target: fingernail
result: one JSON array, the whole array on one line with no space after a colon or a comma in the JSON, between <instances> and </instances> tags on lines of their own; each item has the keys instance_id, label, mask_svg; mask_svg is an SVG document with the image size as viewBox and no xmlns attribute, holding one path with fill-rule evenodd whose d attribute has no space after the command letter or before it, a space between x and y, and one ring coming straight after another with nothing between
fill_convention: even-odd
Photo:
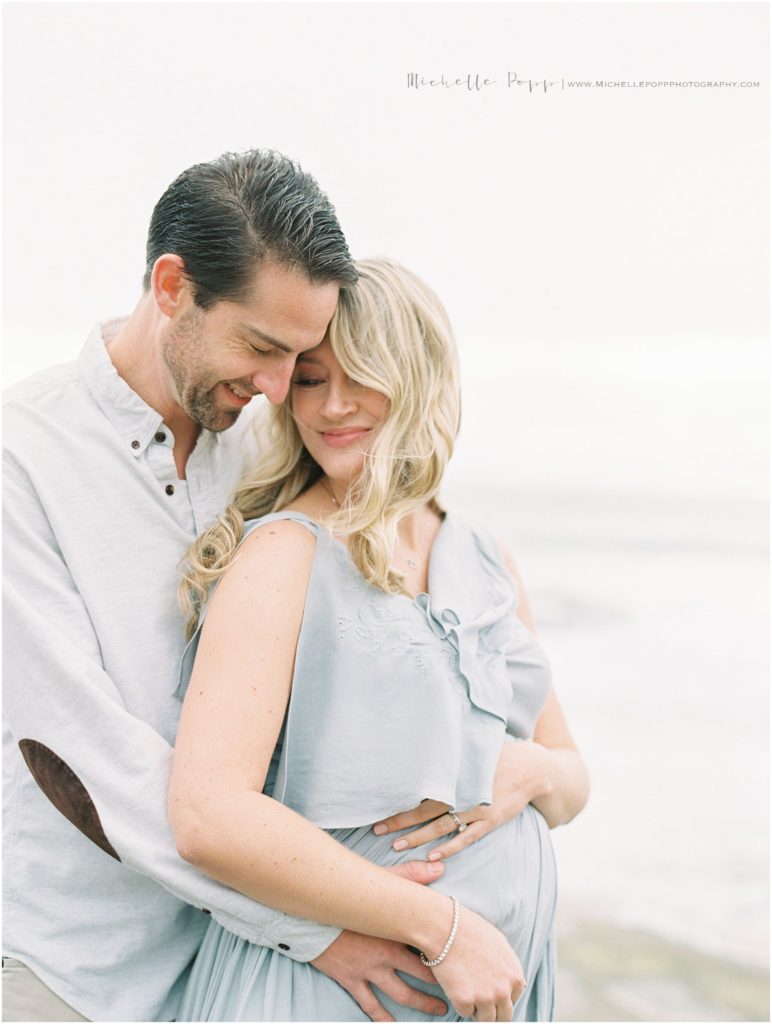
<instances>
[{"instance_id":1,"label":"fingernail","mask_svg":"<svg viewBox=\"0 0 772 1024\"><path fill-rule=\"evenodd\" d=\"M440 863L435 863L437 862L428 864L428 871L431 876L437 877L444 872L444 866Z\"/></svg>"},{"instance_id":2,"label":"fingernail","mask_svg":"<svg viewBox=\"0 0 772 1024\"><path fill-rule=\"evenodd\" d=\"M408 844L407 840L403 839L400 839L393 842L393 850L400 851L407 848Z\"/></svg>"},{"instance_id":3,"label":"fingernail","mask_svg":"<svg viewBox=\"0 0 772 1024\"><path fill-rule=\"evenodd\" d=\"M374 834L381 835L385 834L388 830L387 826L382 823L374 825L373 830Z\"/></svg>"},{"instance_id":4,"label":"fingernail","mask_svg":"<svg viewBox=\"0 0 772 1024\"><path fill-rule=\"evenodd\" d=\"M430 853L428 857L428 861L436 861L442 859L442 855L439 851L435 851Z\"/></svg>"}]
</instances>

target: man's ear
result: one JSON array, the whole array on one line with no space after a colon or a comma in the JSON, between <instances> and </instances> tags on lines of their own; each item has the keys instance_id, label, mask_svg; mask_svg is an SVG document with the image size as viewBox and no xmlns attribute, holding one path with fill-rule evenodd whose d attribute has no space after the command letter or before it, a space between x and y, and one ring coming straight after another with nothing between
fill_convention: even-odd
<instances>
[{"instance_id":1,"label":"man's ear","mask_svg":"<svg viewBox=\"0 0 772 1024\"><path fill-rule=\"evenodd\" d=\"M179 311L180 305L184 300L185 296L192 297L190 284L185 274L185 265L183 260L180 256L173 254L163 254L156 260L152 270L151 283L151 289L157 305L161 312L168 317L172 317Z\"/></svg>"}]
</instances>

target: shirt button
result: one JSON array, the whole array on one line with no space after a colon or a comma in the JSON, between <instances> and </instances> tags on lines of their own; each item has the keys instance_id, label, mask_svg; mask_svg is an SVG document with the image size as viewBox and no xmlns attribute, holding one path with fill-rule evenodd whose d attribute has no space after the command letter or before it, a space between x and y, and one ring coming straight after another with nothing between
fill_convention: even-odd
<instances>
[{"instance_id":1,"label":"shirt button","mask_svg":"<svg viewBox=\"0 0 772 1024\"><path fill-rule=\"evenodd\" d=\"M154 436L154 441L160 444L166 440L166 435L163 431L159 431Z\"/></svg>"},{"instance_id":2,"label":"shirt button","mask_svg":"<svg viewBox=\"0 0 772 1024\"><path fill-rule=\"evenodd\" d=\"M279 943L278 946L279 949L285 951L289 951L290 947L290 946L284 943Z\"/></svg>"},{"instance_id":3,"label":"shirt button","mask_svg":"<svg viewBox=\"0 0 772 1024\"><path fill-rule=\"evenodd\" d=\"M132 440L131 445L132 449L136 449L135 450L140 448L140 442L137 440Z\"/></svg>"},{"instance_id":4,"label":"shirt button","mask_svg":"<svg viewBox=\"0 0 772 1024\"><path fill-rule=\"evenodd\" d=\"M165 488L165 493L170 496L174 494L175 490L174 486L170 484L168 484Z\"/></svg>"}]
</instances>

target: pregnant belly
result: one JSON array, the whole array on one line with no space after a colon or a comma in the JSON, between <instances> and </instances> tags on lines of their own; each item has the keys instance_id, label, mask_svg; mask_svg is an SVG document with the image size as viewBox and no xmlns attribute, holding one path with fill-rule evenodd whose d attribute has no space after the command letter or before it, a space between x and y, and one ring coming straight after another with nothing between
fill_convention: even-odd
<instances>
[{"instance_id":1,"label":"pregnant belly","mask_svg":"<svg viewBox=\"0 0 772 1024\"><path fill-rule=\"evenodd\" d=\"M462 905L481 914L505 934L520 960L529 984L516 1008L514 1020L551 1020L554 982L551 935L556 890L554 860L548 830L542 816L529 805L521 815L445 862L445 873L432 887L458 897ZM306 963L298 963L269 948L257 946L226 931L213 919L195 962L177 1019L197 1021L368 1021L350 995L335 982ZM375 836L369 827L331 830L330 834L344 845L377 864L387 867L414 859L423 859L440 840L413 851L395 852L390 845L396 836ZM380 1000L396 1021L437 1021L436 1017L400 1006L378 990ZM406 983L442 998L440 987L404 975ZM460 1021L452 1008L440 1021Z\"/></svg>"},{"instance_id":2,"label":"pregnant belly","mask_svg":"<svg viewBox=\"0 0 772 1024\"><path fill-rule=\"evenodd\" d=\"M522 960L529 959L528 953L545 944L553 922L557 886L554 855L547 825L540 813L529 804L521 814L447 860L443 876L431 888L456 896L462 905L480 914L504 933ZM435 846L447 840L447 836L413 850L395 852L391 845L397 834L376 837L369 828L331 830L330 834L344 845L373 862L387 867L413 860L424 860Z\"/></svg>"}]
</instances>

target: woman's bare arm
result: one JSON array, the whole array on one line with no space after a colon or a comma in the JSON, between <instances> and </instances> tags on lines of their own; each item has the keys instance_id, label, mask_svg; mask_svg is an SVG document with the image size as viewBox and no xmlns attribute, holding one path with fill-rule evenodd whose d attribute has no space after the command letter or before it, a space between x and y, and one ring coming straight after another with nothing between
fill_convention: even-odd
<instances>
[{"instance_id":1,"label":"woman's bare arm","mask_svg":"<svg viewBox=\"0 0 772 1024\"><path fill-rule=\"evenodd\" d=\"M308 821L261 792L288 703L295 655L315 541L304 527L284 520L257 529L248 539L211 600L180 721L169 798L169 815L181 855L206 873L268 905L322 922L415 946L434 956L444 947L452 921L452 904L443 894L403 879L351 852ZM472 912L464 908L453 951L434 973L459 1012L467 1016L486 1005L496 1017L495 1006L521 990L523 971L503 935Z\"/></svg>"},{"instance_id":2,"label":"woman's bare arm","mask_svg":"<svg viewBox=\"0 0 772 1024\"><path fill-rule=\"evenodd\" d=\"M533 741L512 745L515 749L504 754L512 758L513 785L531 793L530 801L543 815L551 828L568 822L582 810L589 796L589 777L583 761L578 752L554 690L550 688L545 705L535 725ZM502 546L502 560L517 584L519 593L518 617L532 632L536 632L532 610L518 569L509 551Z\"/></svg>"}]
</instances>

